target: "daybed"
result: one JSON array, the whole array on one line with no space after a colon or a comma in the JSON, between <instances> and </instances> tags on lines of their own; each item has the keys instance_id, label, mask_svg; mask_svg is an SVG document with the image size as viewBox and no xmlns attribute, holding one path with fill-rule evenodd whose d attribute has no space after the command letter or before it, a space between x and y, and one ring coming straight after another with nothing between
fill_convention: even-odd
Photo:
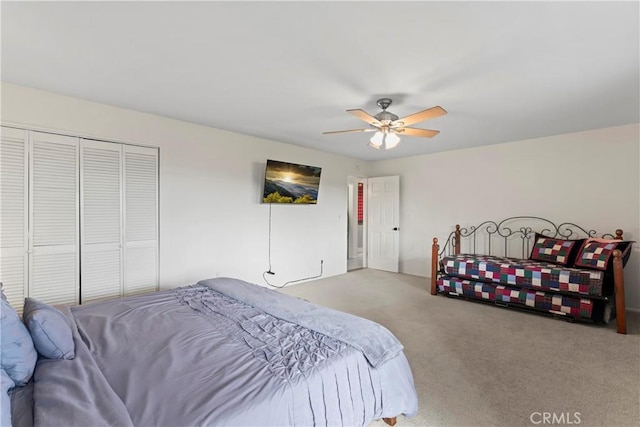
<instances>
[{"instance_id":1,"label":"daybed","mask_svg":"<svg viewBox=\"0 0 640 427\"><path fill-rule=\"evenodd\" d=\"M618 333L626 334L626 325L623 268L630 256L632 242L623 240L623 230L616 230L615 235L607 234L597 237L596 231L586 229L572 223L555 224L548 220L536 217L519 216L505 219L499 222L487 221L467 229L457 225L440 250L437 237L433 239L432 254L431 295L441 294L494 303L498 305L535 311L575 321L585 321L603 324L616 317ZM509 256L513 250L519 251L517 258ZM465 254L462 250L463 242L467 244Z\"/></svg>"},{"instance_id":2,"label":"daybed","mask_svg":"<svg viewBox=\"0 0 640 427\"><path fill-rule=\"evenodd\" d=\"M24 320L39 355L32 380L28 371L33 355L27 354L15 365L16 357L3 359L3 401L7 398L6 389L18 383L10 392L14 427L30 425L99 426L158 426L251 425L269 426L300 425L368 425L372 420L382 418L392 426L400 413L411 417L417 413L417 397L411 372L401 344L387 329L369 320L314 305L306 301L236 279L219 278L201 281L194 285L143 295L79 306L54 308L28 299L25 305ZM6 342L11 308L3 299L2 332L3 354L13 348ZM39 327L51 327L57 322L56 329L46 337L38 335ZM22 350L27 340L22 335Z\"/></svg>"}]
</instances>

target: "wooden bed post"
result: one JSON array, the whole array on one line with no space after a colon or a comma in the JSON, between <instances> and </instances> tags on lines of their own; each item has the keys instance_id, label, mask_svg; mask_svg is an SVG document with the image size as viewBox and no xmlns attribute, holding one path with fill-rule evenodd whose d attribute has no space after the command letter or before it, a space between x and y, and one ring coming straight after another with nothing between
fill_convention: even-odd
<instances>
[{"instance_id":1,"label":"wooden bed post","mask_svg":"<svg viewBox=\"0 0 640 427\"><path fill-rule=\"evenodd\" d=\"M616 234L615 239L619 240L623 240L623 230L621 229L616 229L615 234Z\"/></svg>"},{"instance_id":2,"label":"wooden bed post","mask_svg":"<svg viewBox=\"0 0 640 427\"><path fill-rule=\"evenodd\" d=\"M438 267L437 269L438 263L438 258L439 250L438 239L433 237L432 250L432 254L431 277L431 295L437 295L437 290L436 286Z\"/></svg>"},{"instance_id":3,"label":"wooden bed post","mask_svg":"<svg viewBox=\"0 0 640 427\"><path fill-rule=\"evenodd\" d=\"M395 417L391 417L393 418L383 418L383 421L390 426L395 426L397 421L397 418Z\"/></svg>"},{"instance_id":4,"label":"wooden bed post","mask_svg":"<svg viewBox=\"0 0 640 427\"><path fill-rule=\"evenodd\" d=\"M622 252L616 248L613 253L614 258L613 261L613 266L615 290L616 316L617 332L621 334L627 334L626 321L626 312L624 288L624 278L623 269ZM618 232L622 230L616 230L616 234L618 237Z\"/></svg>"},{"instance_id":5,"label":"wooden bed post","mask_svg":"<svg viewBox=\"0 0 640 427\"><path fill-rule=\"evenodd\" d=\"M455 228L455 247L454 251L455 256L460 254L461 246L461 239L460 226L458 223Z\"/></svg>"}]
</instances>

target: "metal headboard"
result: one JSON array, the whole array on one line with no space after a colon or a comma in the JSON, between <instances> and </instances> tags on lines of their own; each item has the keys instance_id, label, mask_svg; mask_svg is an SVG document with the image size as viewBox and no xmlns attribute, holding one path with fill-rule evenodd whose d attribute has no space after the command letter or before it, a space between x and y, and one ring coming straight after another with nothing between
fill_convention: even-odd
<instances>
[{"instance_id":1,"label":"metal headboard","mask_svg":"<svg viewBox=\"0 0 640 427\"><path fill-rule=\"evenodd\" d=\"M513 255L522 258L528 258L531 248L531 243L536 232L551 238L572 239L595 237L622 239L622 230L616 230L616 235L607 233L601 234L592 229L588 229L571 222L564 222L557 225L548 219L532 216L515 216L498 221L485 221L477 225L466 228L456 225L455 231L451 232L445 242L441 245L438 254L439 259L444 255L449 255L462 250L463 243L466 239L467 246L463 252L477 254L478 245L482 245L482 253L488 255L494 255L496 250L503 250L502 255L507 256ZM519 254L514 254L509 250L515 247L519 248Z\"/></svg>"}]
</instances>

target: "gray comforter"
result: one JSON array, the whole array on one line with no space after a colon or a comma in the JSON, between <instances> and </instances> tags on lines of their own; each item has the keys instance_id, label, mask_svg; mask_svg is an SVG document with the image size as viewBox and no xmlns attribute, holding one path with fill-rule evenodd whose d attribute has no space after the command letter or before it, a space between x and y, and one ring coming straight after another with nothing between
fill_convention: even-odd
<instances>
[{"instance_id":1,"label":"gray comforter","mask_svg":"<svg viewBox=\"0 0 640 427\"><path fill-rule=\"evenodd\" d=\"M374 419L404 414L412 417L417 411L417 398L410 369L399 342L383 327L367 320L311 304L299 299L233 279L220 278L200 282L196 285L140 296L75 307L65 310L73 324L76 355L75 360L39 360L33 390L35 425L103 426L288 425L367 425Z\"/></svg>"}]
</instances>

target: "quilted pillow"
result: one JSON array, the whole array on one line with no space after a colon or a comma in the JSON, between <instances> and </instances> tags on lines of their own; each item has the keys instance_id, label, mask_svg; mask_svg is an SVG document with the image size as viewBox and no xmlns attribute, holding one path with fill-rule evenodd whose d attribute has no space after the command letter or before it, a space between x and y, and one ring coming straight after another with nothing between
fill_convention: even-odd
<instances>
[{"instance_id":1,"label":"quilted pillow","mask_svg":"<svg viewBox=\"0 0 640 427\"><path fill-rule=\"evenodd\" d=\"M579 250L585 239L571 240L552 238L536 233L535 236L535 242L529 259L540 261L553 263L565 266L572 266Z\"/></svg>"},{"instance_id":2,"label":"quilted pillow","mask_svg":"<svg viewBox=\"0 0 640 427\"><path fill-rule=\"evenodd\" d=\"M585 241L581 247L576 258L575 267L580 267L613 272L613 252L617 249L622 252L623 266L625 265L630 253L632 242L628 241L590 238Z\"/></svg>"},{"instance_id":3,"label":"quilted pillow","mask_svg":"<svg viewBox=\"0 0 640 427\"><path fill-rule=\"evenodd\" d=\"M32 298L26 298L24 308L24 321L31 334L35 347L39 354L48 359L73 359L75 356L75 348L70 323L63 313L47 304L43 303Z\"/></svg>"},{"instance_id":4,"label":"quilted pillow","mask_svg":"<svg viewBox=\"0 0 640 427\"><path fill-rule=\"evenodd\" d=\"M1 367L15 384L17 386L23 386L29 381L33 374L37 358L37 354L30 334L15 310L11 306L2 292L1 304L0 337L0 363Z\"/></svg>"}]
</instances>

